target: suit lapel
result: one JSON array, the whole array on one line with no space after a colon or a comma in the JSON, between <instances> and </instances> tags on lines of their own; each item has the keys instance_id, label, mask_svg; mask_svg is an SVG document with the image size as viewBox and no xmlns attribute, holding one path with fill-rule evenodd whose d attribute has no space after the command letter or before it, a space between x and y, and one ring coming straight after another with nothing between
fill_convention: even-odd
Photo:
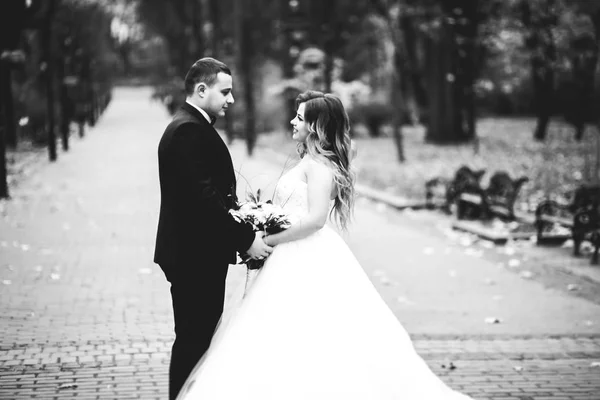
<instances>
[{"instance_id":1,"label":"suit lapel","mask_svg":"<svg viewBox=\"0 0 600 400\"><path fill-rule=\"evenodd\" d=\"M232 182L230 186L232 193L227 193L225 194L228 198L234 196L235 200L236 186L236 178L231 155L227 146L221 137L215 129L197 109L188 103L186 102L181 106L182 110L192 116L201 125L203 130L207 133L215 135L217 141L222 147L224 160L227 165L227 169L229 170L230 182Z\"/></svg>"}]
</instances>

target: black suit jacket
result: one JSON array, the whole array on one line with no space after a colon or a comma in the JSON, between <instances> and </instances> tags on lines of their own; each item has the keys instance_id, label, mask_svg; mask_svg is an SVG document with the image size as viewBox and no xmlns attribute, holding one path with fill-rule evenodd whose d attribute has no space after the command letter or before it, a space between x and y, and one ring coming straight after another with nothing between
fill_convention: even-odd
<instances>
[{"instance_id":1,"label":"black suit jacket","mask_svg":"<svg viewBox=\"0 0 600 400\"><path fill-rule=\"evenodd\" d=\"M236 223L228 213L236 201L236 181L231 157L228 148L214 128L196 108L185 103L167 127L160 141L158 153L161 201L154 260L163 268L176 269L175 273L189 275L199 273L211 273L200 269L209 268L211 263L235 263L236 257L235 252L244 253L254 241L254 233L250 225ZM195 270L182 271L191 268Z\"/></svg>"}]
</instances>

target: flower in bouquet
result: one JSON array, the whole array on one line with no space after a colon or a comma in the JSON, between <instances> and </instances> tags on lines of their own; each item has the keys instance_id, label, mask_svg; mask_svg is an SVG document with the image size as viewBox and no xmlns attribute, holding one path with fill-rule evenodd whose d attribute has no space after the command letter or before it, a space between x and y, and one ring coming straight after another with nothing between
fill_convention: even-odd
<instances>
[{"instance_id":1,"label":"flower in bouquet","mask_svg":"<svg viewBox=\"0 0 600 400\"><path fill-rule=\"evenodd\" d=\"M255 231L263 231L265 235L278 233L290 227L291 223L288 216L280 206L273 204L271 200L263 201L260 200L260 188L256 195L250 194L247 201L237 205L237 209L232 209L229 212L235 220L241 223L247 223L251 225ZM246 264L247 268L251 270L262 268L265 260L257 260L253 259L247 254L241 255L242 263Z\"/></svg>"}]
</instances>

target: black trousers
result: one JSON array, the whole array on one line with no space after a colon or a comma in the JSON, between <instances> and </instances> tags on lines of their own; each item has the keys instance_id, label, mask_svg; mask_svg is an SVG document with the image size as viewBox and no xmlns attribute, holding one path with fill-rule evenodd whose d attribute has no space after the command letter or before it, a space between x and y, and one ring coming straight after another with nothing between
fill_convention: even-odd
<instances>
[{"instance_id":1,"label":"black trousers","mask_svg":"<svg viewBox=\"0 0 600 400\"><path fill-rule=\"evenodd\" d=\"M214 332L223 312L225 289L225 282L228 266L227 262L217 265L203 266L211 269L205 274L169 274L168 278L171 283L171 294L174 313L175 331L175 339L172 349L169 373L169 400L175 400L189 375L209 347Z\"/></svg>"}]
</instances>

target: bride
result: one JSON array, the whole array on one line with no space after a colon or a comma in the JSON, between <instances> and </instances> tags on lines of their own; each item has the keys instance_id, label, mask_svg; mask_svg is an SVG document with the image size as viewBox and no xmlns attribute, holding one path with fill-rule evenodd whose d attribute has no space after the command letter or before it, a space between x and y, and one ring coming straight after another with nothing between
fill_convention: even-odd
<instances>
[{"instance_id":1,"label":"bride","mask_svg":"<svg viewBox=\"0 0 600 400\"><path fill-rule=\"evenodd\" d=\"M287 231L265 237L265 243L276 247L254 279L252 285L239 305L219 325L209 349L189 377L177 399L304 400L365 399L382 400L432 400L469 399L445 385L428 367L415 351L408 334L382 299L342 238L325 223L332 213L341 228L346 227L352 213L354 192L348 117L340 100L331 94L308 91L297 97L297 114L292 121L293 139L297 141L302 160L279 180L274 198L291 216L293 224Z\"/></svg>"}]
</instances>

